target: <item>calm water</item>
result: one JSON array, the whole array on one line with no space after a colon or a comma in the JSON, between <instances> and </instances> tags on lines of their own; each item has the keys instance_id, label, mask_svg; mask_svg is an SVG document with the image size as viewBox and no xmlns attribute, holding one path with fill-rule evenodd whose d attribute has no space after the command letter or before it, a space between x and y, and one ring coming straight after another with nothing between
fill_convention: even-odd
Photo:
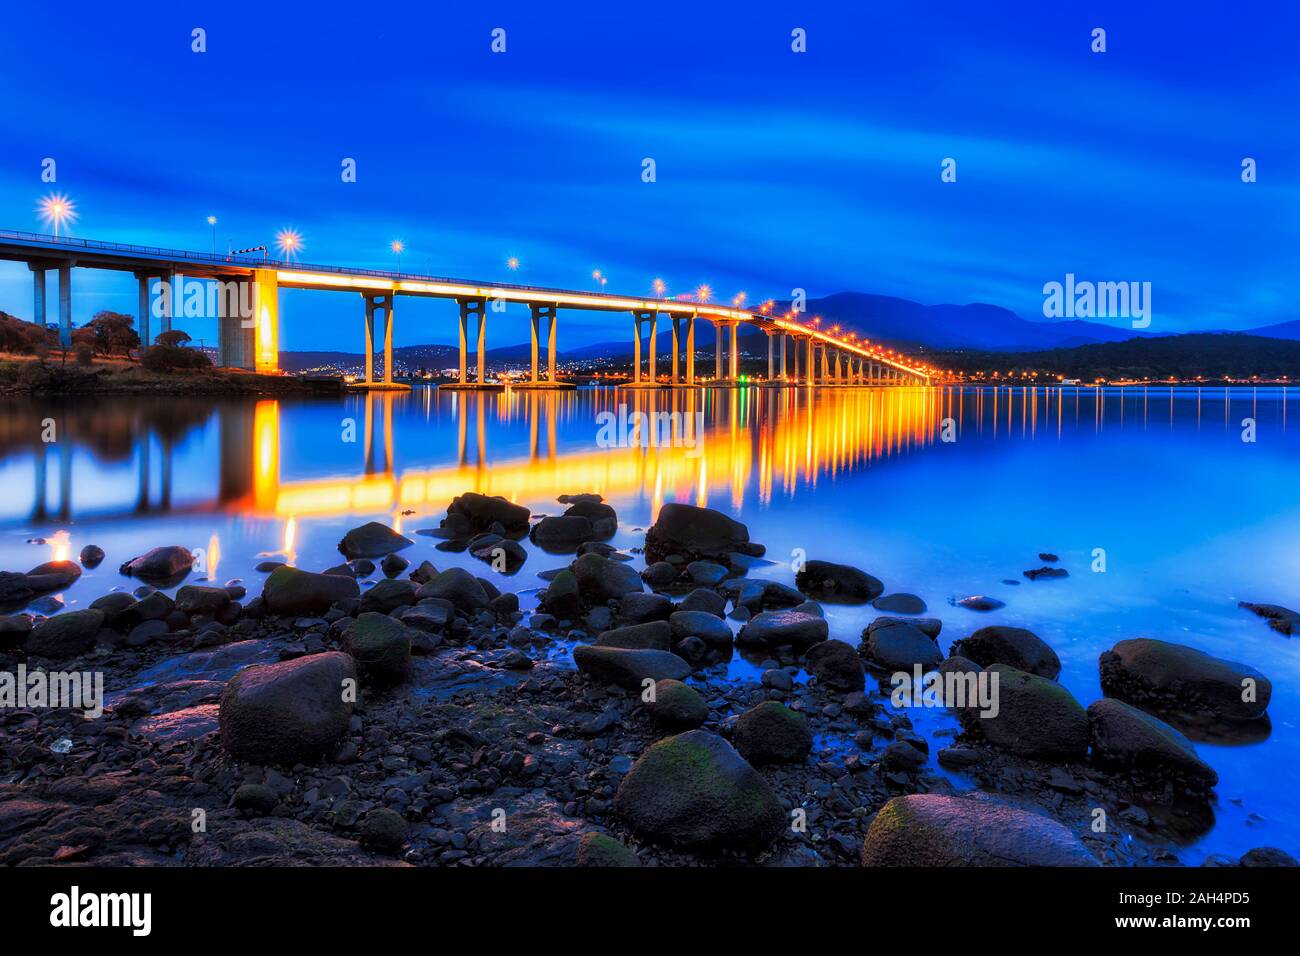
<instances>
[{"instance_id":1,"label":"calm water","mask_svg":"<svg viewBox=\"0 0 1300 956\"><path fill-rule=\"evenodd\" d=\"M1280 389L1162 389L1013 389L698 392L625 395L610 390L470 396L419 389L410 394L309 401L84 400L70 404L6 402L0 420L0 568L18 571L97 543L109 557L61 597L72 608L132 582L116 573L120 562L162 543L203 549L213 580L243 579L258 591L257 562L274 555L318 571L341 560L335 546L345 530L371 517L385 520L417 540L405 556L494 576L485 563L434 550L434 539L410 533L436 525L452 497L469 489L503 495L542 513L558 513L557 494L600 491L620 512L619 548L636 547L661 503L680 499L728 511L745 521L775 562L750 574L793 582L788 560L794 549L863 567L895 589L919 593L944 622L942 646L988 622L1028 626L1054 646L1063 661L1062 681L1085 705L1100 695L1096 656L1121 638L1145 635L1176 641L1257 666L1273 680L1272 735L1262 743L1198 748L1219 772L1217 826L1185 852L1186 861L1269 843L1300 853L1294 794L1300 791L1300 752L1294 731L1300 715L1300 641L1290 641L1235 605L1241 599L1300 606L1300 403ZM703 414L703 441L692 447L604 447L598 413L631 410L677 411L683 433ZM567 563L524 544L531 556L515 577L498 581L534 607L539 571ZM1072 574L1067 580L1028 582L1021 577L1040 551L1054 551ZM872 611L826 607L833 635L854 643ZM985 616L950 606L948 600L977 592L1006 600L1007 608ZM927 732L951 730L950 717L929 713L917 723ZM39 441L45 418L56 422L58 443ZM955 420L956 442L939 440L944 418ZM1104 549L1106 572L1091 572L1095 549ZM1241 440L1245 418L1255 419L1255 442ZM732 676L751 676L753 666L737 659Z\"/></svg>"}]
</instances>

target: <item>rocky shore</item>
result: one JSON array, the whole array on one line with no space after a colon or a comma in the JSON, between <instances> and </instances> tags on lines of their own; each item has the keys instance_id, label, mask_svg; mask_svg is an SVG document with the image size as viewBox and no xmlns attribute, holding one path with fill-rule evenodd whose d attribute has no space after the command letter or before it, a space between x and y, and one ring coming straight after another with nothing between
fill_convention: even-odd
<instances>
[{"instance_id":1,"label":"rocky shore","mask_svg":"<svg viewBox=\"0 0 1300 956\"><path fill-rule=\"evenodd\" d=\"M273 375L228 369L180 370L161 372L151 371L134 362L104 361L89 367L78 366L71 359L63 363L53 360L43 363L31 358L9 358L0 361L0 395L64 396L69 395L134 395L220 396L337 394L343 389L339 380L312 381L289 375Z\"/></svg>"},{"instance_id":2,"label":"rocky shore","mask_svg":"<svg viewBox=\"0 0 1300 956\"><path fill-rule=\"evenodd\" d=\"M765 554L742 523L709 509L668 503L645 534L645 571L608 544L619 517L597 494L565 495L563 513L541 517L503 499L465 493L451 502L440 525L407 537L375 521L350 531L339 544L341 563L319 572L267 561L261 585L193 580L189 551L169 545L120 562L124 585L80 609L44 616L32 608L82 573L77 561L0 574L0 673L102 673L104 715L31 704L0 707L0 864L575 866L1161 865L1178 863L1180 846L1212 825L1217 775L1197 754L1193 740L1266 734L1270 681L1251 667L1150 638L1120 641L1098 661L1104 697L1085 706L1057 682L1062 663L1051 647L1026 628L982 626L950 642L917 596L893 593L866 571L824 560L807 561L790 585L750 576ZM520 539L562 559L546 571L536 611L474 573L421 558L421 534L511 574L530 558ZM953 687L996 689L993 700L938 698L960 723L949 739L917 730L896 675L933 673ZM831 633L823 603L872 604L881 614L859 635ZM1264 846L1213 865L1294 865L1286 852ZM725 664L737 654L756 665L756 681L729 679ZM106 555L88 547L80 561L90 567Z\"/></svg>"}]
</instances>

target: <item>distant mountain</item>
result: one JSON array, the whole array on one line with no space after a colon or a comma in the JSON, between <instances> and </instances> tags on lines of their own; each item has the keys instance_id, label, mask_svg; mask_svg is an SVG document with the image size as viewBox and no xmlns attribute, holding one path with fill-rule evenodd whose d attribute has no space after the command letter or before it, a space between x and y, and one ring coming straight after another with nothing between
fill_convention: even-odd
<instances>
[{"instance_id":1,"label":"distant mountain","mask_svg":"<svg viewBox=\"0 0 1300 956\"><path fill-rule=\"evenodd\" d=\"M1073 347L1023 352L960 350L933 354L936 365L958 372L999 372L1016 375L1022 372L1041 372L1090 382L1099 377L1109 380L1188 380L1200 376L1211 381L1224 379L1249 380L1253 375L1265 380L1300 379L1300 342L1243 333L1187 333Z\"/></svg>"},{"instance_id":2,"label":"distant mountain","mask_svg":"<svg viewBox=\"0 0 1300 956\"><path fill-rule=\"evenodd\" d=\"M1300 319L1249 330L1248 334L1288 340L1300 340Z\"/></svg>"},{"instance_id":3,"label":"distant mountain","mask_svg":"<svg viewBox=\"0 0 1300 956\"><path fill-rule=\"evenodd\" d=\"M932 349L1034 350L1119 341L1146 336L1150 333L1079 320L1030 321L1003 307L983 303L926 305L909 300L866 293L846 292L806 301L806 314L821 316L823 327L838 324L870 339L892 345L923 346ZM778 303L779 309L789 309L789 303Z\"/></svg>"}]
</instances>

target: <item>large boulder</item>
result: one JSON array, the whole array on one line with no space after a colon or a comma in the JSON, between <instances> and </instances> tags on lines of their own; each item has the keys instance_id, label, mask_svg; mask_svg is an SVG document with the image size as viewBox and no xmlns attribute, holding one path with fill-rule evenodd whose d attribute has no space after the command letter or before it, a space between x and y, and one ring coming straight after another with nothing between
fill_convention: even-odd
<instances>
[{"instance_id":1,"label":"large boulder","mask_svg":"<svg viewBox=\"0 0 1300 956\"><path fill-rule=\"evenodd\" d=\"M697 637L713 650L729 650L733 643L733 632L725 620L707 611L699 610L676 610L668 619L674 642L679 642L689 637Z\"/></svg>"},{"instance_id":2,"label":"large boulder","mask_svg":"<svg viewBox=\"0 0 1300 956\"><path fill-rule=\"evenodd\" d=\"M82 573L82 567L75 562L64 560L56 560L41 564L27 572L28 583L37 591L51 591L69 587L78 580Z\"/></svg>"},{"instance_id":3,"label":"large boulder","mask_svg":"<svg viewBox=\"0 0 1300 956\"><path fill-rule=\"evenodd\" d=\"M696 690L678 680L659 680L654 687L654 696L645 706L656 723L677 732L697 728L707 720L709 713L708 704Z\"/></svg>"},{"instance_id":4,"label":"large boulder","mask_svg":"<svg viewBox=\"0 0 1300 956\"><path fill-rule=\"evenodd\" d=\"M412 545L412 541L381 522L372 521L348 531L338 545L338 550L348 559L383 557Z\"/></svg>"},{"instance_id":5,"label":"large boulder","mask_svg":"<svg viewBox=\"0 0 1300 956\"><path fill-rule=\"evenodd\" d=\"M24 648L28 655L57 659L73 657L89 651L93 646L104 619L103 613L95 608L63 613L47 619L35 625L25 639Z\"/></svg>"},{"instance_id":6,"label":"large boulder","mask_svg":"<svg viewBox=\"0 0 1300 956\"><path fill-rule=\"evenodd\" d=\"M405 579L387 578L378 582L362 594L360 606L362 611L374 611L387 614L401 607L415 605L417 589L415 582Z\"/></svg>"},{"instance_id":7,"label":"large boulder","mask_svg":"<svg viewBox=\"0 0 1300 956\"><path fill-rule=\"evenodd\" d=\"M613 684L640 693L646 680L653 682L666 679L683 680L691 674L691 666L672 652L649 649L631 649L602 646L580 645L573 648L573 658L578 670L605 684Z\"/></svg>"},{"instance_id":8,"label":"large boulder","mask_svg":"<svg viewBox=\"0 0 1300 956\"><path fill-rule=\"evenodd\" d=\"M448 600L460 611L467 612L487 607L491 599L479 579L463 568L453 567L438 573L430 580L419 588L416 593L417 600L436 598Z\"/></svg>"},{"instance_id":9,"label":"large boulder","mask_svg":"<svg viewBox=\"0 0 1300 956\"><path fill-rule=\"evenodd\" d=\"M911 623L903 620L892 620L886 624L868 627L863 633L857 652L874 668L890 672L903 671L911 672L919 664L924 672L936 668L943 661L943 655L936 641Z\"/></svg>"},{"instance_id":10,"label":"large boulder","mask_svg":"<svg viewBox=\"0 0 1300 956\"><path fill-rule=\"evenodd\" d=\"M619 600L618 617L621 623L634 624L652 621L667 621L677 608L666 595L650 592L638 592L625 593Z\"/></svg>"},{"instance_id":11,"label":"large boulder","mask_svg":"<svg viewBox=\"0 0 1300 956\"><path fill-rule=\"evenodd\" d=\"M1218 658L1187 646L1151 639L1141 638L1121 641L1100 656L1101 686L1105 694L1159 714L1177 725L1195 724L1207 721L1242 722L1264 718L1271 696L1271 682L1262 673L1246 665Z\"/></svg>"},{"instance_id":12,"label":"large boulder","mask_svg":"<svg viewBox=\"0 0 1300 956\"><path fill-rule=\"evenodd\" d=\"M335 751L349 727L353 705L344 691L344 681L356 679L356 668L351 656L338 652L328 652L275 663L245 667L229 680L221 696L219 714L220 739L224 748L235 758L255 763L288 765L315 761Z\"/></svg>"},{"instance_id":13,"label":"large boulder","mask_svg":"<svg viewBox=\"0 0 1300 956\"><path fill-rule=\"evenodd\" d=\"M551 579L547 588L540 597L539 604L543 610L559 619L572 619L582 612L582 599L576 577L571 570L563 569Z\"/></svg>"},{"instance_id":14,"label":"large boulder","mask_svg":"<svg viewBox=\"0 0 1300 956\"><path fill-rule=\"evenodd\" d=\"M718 511L681 503L667 503L662 506L655 522L646 532L645 547L647 561L652 562L664 559L671 555L678 555L689 561L713 559L729 564L732 554L760 556L765 552L762 546L750 542L748 529L744 524Z\"/></svg>"},{"instance_id":15,"label":"large boulder","mask_svg":"<svg viewBox=\"0 0 1300 956\"><path fill-rule=\"evenodd\" d=\"M620 627L604 631L597 636L596 646L630 649L647 649L669 651L672 646L672 631L667 621L651 621L644 623Z\"/></svg>"},{"instance_id":16,"label":"large boulder","mask_svg":"<svg viewBox=\"0 0 1300 956\"><path fill-rule=\"evenodd\" d=\"M455 525L467 528L470 533L477 533L489 530L495 524L500 524L506 533L523 533L528 531L530 515L529 509L499 496L489 496L474 492L469 492L456 497L448 506L444 525Z\"/></svg>"},{"instance_id":17,"label":"large boulder","mask_svg":"<svg viewBox=\"0 0 1300 956\"><path fill-rule=\"evenodd\" d=\"M546 516L531 529L530 538L537 546L550 553L563 553L575 551L580 544L594 539L595 535L591 521L582 515Z\"/></svg>"},{"instance_id":18,"label":"large boulder","mask_svg":"<svg viewBox=\"0 0 1300 956\"><path fill-rule=\"evenodd\" d=\"M1122 771L1140 786L1163 787L1166 780L1172 779L1193 790L1207 790L1219 782L1217 772L1198 757L1194 747L1186 737L1167 723L1118 699L1102 698L1089 705L1087 713L1093 758L1100 764Z\"/></svg>"},{"instance_id":19,"label":"large boulder","mask_svg":"<svg viewBox=\"0 0 1300 956\"><path fill-rule=\"evenodd\" d=\"M407 626L386 614L368 611L359 615L348 627L344 634L343 648L354 660L361 677L373 686L386 687L396 685L405 679L410 664L411 641Z\"/></svg>"},{"instance_id":20,"label":"large boulder","mask_svg":"<svg viewBox=\"0 0 1300 956\"><path fill-rule=\"evenodd\" d=\"M703 730L695 730L654 743L641 755L622 782L614 798L613 811L641 838L690 849L734 849L757 850L769 845L786 823L779 798L756 770L723 738Z\"/></svg>"},{"instance_id":21,"label":"large boulder","mask_svg":"<svg viewBox=\"0 0 1300 956\"><path fill-rule=\"evenodd\" d=\"M796 574L796 586L803 593L823 601L838 603L858 604L873 601L883 593L883 585L880 580L852 566L810 559Z\"/></svg>"},{"instance_id":22,"label":"large boulder","mask_svg":"<svg viewBox=\"0 0 1300 956\"><path fill-rule=\"evenodd\" d=\"M966 729L982 734L993 746L1019 756L1047 761L1065 761L1080 760L1086 756L1089 742L1088 718L1084 709L1069 691L1056 682L1001 664L994 664L984 670L985 679L997 681L996 690L990 690L996 707L985 713L976 703L957 710L959 719Z\"/></svg>"},{"instance_id":23,"label":"large boulder","mask_svg":"<svg viewBox=\"0 0 1300 956\"><path fill-rule=\"evenodd\" d=\"M831 690L848 692L864 690L865 685L864 669L860 657L850 645L840 640L828 640L812 646L806 654L807 669L823 685Z\"/></svg>"},{"instance_id":24,"label":"large boulder","mask_svg":"<svg viewBox=\"0 0 1300 956\"><path fill-rule=\"evenodd\" d=\"M790 610L763 611L750 619L741 629L736 638L738 644L749 646L776 647L788 645L800 651L829 638L829 627L825 619L816 615Z\"/></svg>"},{"instance_id":25,"label":"large boulder","mask_svg":"<svg viewBox=\"0 0 1300 956\"><path fill-rule=\"evenodd\" d=\"M764 701L742 715L737 719L732 737L735 747L746 760L755 765L803 761L811 751L812 737L805 716L776 701Z\"/></svg>"},{"instance_id":26,"label":"large boulder","mask_svg":"<svg viewBox=\"0 0 1300 956\"><path fill-rule=\"evenodd\" d=\"M124 563L119 569L122 574L135 577L147 583L165 587L178 583L190 570L194 561L194 555L187 549L180 546L167 546L152 549L145 554Z\"/></svg>"},{"instance_id":27,"label":"large boulder","mask_svg":"<svg viewBox=\"0 0 1300 956\"><path fill-rule=\"evenodd\" d=\"M861 859L862 866L934 867L1033 866L1049 867L1098 865L1094 857L1068 829L1048 817L983 797L914 794L892 798L877 812L863 840Z\"/></svg>"},{"instance_id":28,"label":"large boulder","mask_svg":"<svg viewBox=\"0 0 1300 956\"><path fill-rule=\"evenodd\" d=\"M609 559L593 552L581 556L573 563L572 568L580 593L588 603L603 603L612 599L617 599L630 592L643 592L643 583L638 573L628 564Z\"/></svg>"},{"instance_id":29,"label":"large boulder","mask_svg":"<svg viewBox=\"0 0 1300 956\"><path fill-rule=\"evenodd\" d=\"M230 592L226 588L194 585L185 585L178 590L175 600L175 608L188 614L197 614L216 615L227 607L231 602Z\"/></svg>"},{"instance_id":30,"label":"large boulder","mask_svg":"<svg viewBox=\"0 0 1300 956\"><path fill-rule=\"evenodd\" d=\"M322 574L306 571L287 565L282 565L271 572L264 582L262 598L267 611L273 614L288 615L319 615L328 610L332 605L360 597L359 587L355 579L347 576Z\"/></svg>"},{"instance_id":31,"label":"large boulder","mask_svg":"<svg viewBox=\"0 0 1300 956\"><path fill-rule=\"evenodd\" d=\"M1007 664L1020 670L1053 680L1058 678L1061 667L1059 657L1049 645L1032 632L1024 628L995 625L980 628L968 637L953 643L950 653L955 656L962 656L984 667L997 663Z\"/></svg>"}]
</instances>

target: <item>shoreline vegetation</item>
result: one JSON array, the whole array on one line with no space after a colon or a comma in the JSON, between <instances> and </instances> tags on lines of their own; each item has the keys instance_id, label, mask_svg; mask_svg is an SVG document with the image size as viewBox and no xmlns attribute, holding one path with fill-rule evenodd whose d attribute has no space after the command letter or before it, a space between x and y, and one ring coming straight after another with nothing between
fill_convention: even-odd
<instances>
[{"instance_id":1,"label":"shoreline vegetation","mask_svg":"<svg viewBox=\"0 0 1300 956\"><path fill-rule=\"evenodd\" d=\"M98 720L47 702L0 710L0 866L55 864L210 866L269 864L491 866L785 865L789 866L1166 865L1179 862L1181 848L1212 826L1217 775L1193 744L1222 734L1245 743L1268 735L1269 678L1252 668L1162 640L1122 640L1098 660L1104 696L1086 707L1057 681L1062 663L1048 644L1024 628L978 625L988 598L968 597L972 627L944 653L925 603L852 566L810 559L789 583L748 576L766 552L740 521L703 507L666 503L644 535L645 570L609 544L620 518L598 494L560 495L562 513L540 516L506 499L468 492L453 499L439 525L405 535L374 521L349 530L338 545L342 563L316 572L269 560L256 568L262 582L215 582L196 575L192 552L172 544L132 558L87 545L78 558L0 575L0 672L102 674L107 694ZM891 681L918 668L980 683L997 675L998 707L987 710L946 699L961 732L923 732L891 695ZM554 558L536 611L462 566L434 566L435 552L462 552L519 570L525 537ZM77 609L32 613L33 603L103 561L121 562L122 584ZM869 604L881 613L858 636L834 631L823 604ZM1296 865L1291 855L1272 846L1243 847L1206 865ZM724 665L736 653L758 664L760 680L728 681ZM927 765L932 747L941 766L971 777L975 789L963 792ZM1246 703L1238 691L1247 677L1258 690ZM1246 608L1277 621L1285 608Z\"/></svg>"}]
</instances>

